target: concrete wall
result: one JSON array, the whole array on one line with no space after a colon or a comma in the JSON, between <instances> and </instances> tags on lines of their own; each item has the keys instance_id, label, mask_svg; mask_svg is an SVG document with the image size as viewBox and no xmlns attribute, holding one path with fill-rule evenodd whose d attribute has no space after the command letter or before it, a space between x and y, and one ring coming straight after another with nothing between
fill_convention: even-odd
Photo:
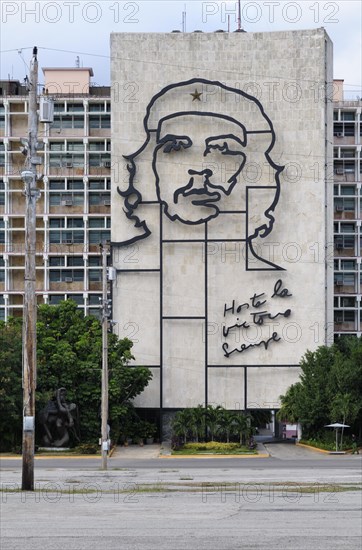
<instances>
[{"instance_id":1,"label":"concrete wall","mask_svg":"<svg viewBox=\"0 0 362 550\"><path fill-rule=\"evenodd\" d=\"M118 270L113 290L113 316L119 336L129 336L134 342L135 364L151 366L155 375L153 381L135 403L142 407L180 408L207 402L221 404L229 408L278 408L279 397L299 376L298 364L305 351L326 343L332 335L332 246L328 259L325 248L332 240L330 211L333 185L329 182L325 164L331 161L332 98L324 82L332 82L332 44L323 29L303 31L264 33L162 34L113 34L111 38L112 56L112 86L117 93L112 104L112 224L113 264ZM204 198L204 170L209 170L209 202L205 206L190 201ZM144 124L147 105L165 87L194 79L200 80L166 90L154 101ZM128 165L133 175L133 187L129 185ZM208 150L207 136L214 137ZM126 199L116 190L130 193ZM174 198L182 186L185 190Z\"/></svg>"}]
</instances>

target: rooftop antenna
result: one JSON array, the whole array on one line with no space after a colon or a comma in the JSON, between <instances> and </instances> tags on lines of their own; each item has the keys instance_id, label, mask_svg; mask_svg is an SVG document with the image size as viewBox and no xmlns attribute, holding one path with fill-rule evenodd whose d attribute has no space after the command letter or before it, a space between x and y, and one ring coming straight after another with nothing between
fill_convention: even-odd
<instances>
[{"instance_id":1,"label":"rooftop antenna","mask_svg":"<svg viewBox=\"0 0 362 550\"><path fill-rule=\"evenodd\" d=\"M228 33L230 33L230 15L228 15Z\"/></svg>"},{"instance_id":2,"label":"rooftop antenna","mask_svg":"<svg viewBox=\"0 0 362 550\"><path fill-rule=\"evenodd\" d=\"M80 59L78 54L75 61L75 66L78 68L80 68Z\"/></svg>"},{"instance_id":3,"label":"rooftop antenna","mask_svg":"<svg viewBox=\"0 0 362 550\"><path fill-rule=\"evenodd\" d=\"M241 31L241 0L238 0L238 29L236 30Z\"/></svg>"},{"instance_id":4,"label":"rooftop antenna","mask_svg":"<svg viewBox=\"0 0 362 550\"><path fill-rule=\"evenodd\" d=\"M184 11L182 13L182 32L186 33L186 3L184 6Z\"/></svg>"}]
</instances>

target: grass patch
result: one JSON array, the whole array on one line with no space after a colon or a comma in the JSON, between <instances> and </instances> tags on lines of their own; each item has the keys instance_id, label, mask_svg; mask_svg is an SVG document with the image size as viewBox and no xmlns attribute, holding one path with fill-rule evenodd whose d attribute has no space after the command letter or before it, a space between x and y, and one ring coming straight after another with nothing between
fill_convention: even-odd
<instances>
[{"instance_id":1,"label":"grass patch","mask_svg":"<svg viewBox=\"0 0 362 550\"><path fill-rule=\"evenodd\" d=\"M257 454L257 450L253 449L252 450L245 446L241 446L237 443L230 443L210 442L205 443L185 443L182 447L172 451L172 455L201 455L205 454L228 455L237 455L244 454L253 455Z\"/></svg>"}]
</instances>

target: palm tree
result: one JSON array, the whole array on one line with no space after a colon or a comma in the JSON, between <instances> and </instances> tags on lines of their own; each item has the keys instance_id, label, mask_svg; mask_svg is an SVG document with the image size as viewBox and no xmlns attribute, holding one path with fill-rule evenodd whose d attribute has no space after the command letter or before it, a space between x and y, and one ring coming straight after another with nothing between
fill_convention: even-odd
<instances>
[{"instance_id":1,"label":"palm tree","mask_svg":"<svg viewBox=\"0 0 362 550\"><path fill-rule=\"evenodd\" d=\"M190 430L192 430L194 422L193 421L193 415L191 409L186 409L177 412L173 421L172 426L175 435L179 436L183 436L184 444L187 442L187 437Z\"/></svg>"},{"instance_id":2,"label":"palm tree","mask_svg":"<svg viewBox=\"0 0 362 550\"><path fill-rule=\"evenodd\" d=\"M250 422L248 420L248 416L242 413L234 413L232 419L233 423L232 424L233 429L235 430L234 433L236 433L239 437L240 446L242 445L243 439L244 437L245 439L250 428L249 426Z\"/></svg>"},{"instance_id":3,"label":"palm tree","mask_svg":"<svg viewBox=\"0 0 362 550\"><path fill-rule=\"evenodd\" d=\"M198 407L191 409L193 417L193 432L197 443L198 441L199 443L199 437L203 438L205 433L205 409L202 405L198 405Z\"/></svg>"},{"instance_id":4,"label":"palm tree","mask_svg":"<svg viewBox=\"0 0 362 550\"><path fill-rule=\"evenodd\" d=\"M208 405L206 409L206 423L211 435L211 441L214 441L214 437L217 432L218 426L219 428L220 416L220 411L224 411L223 407L219 406L215 407L215 409L212 405Z\"/></svg>"},{"instance_id":5,"label":"palm tree","mask_svg":"<svg viewBox=\"0 0 362 550\"><path fill-rule=\"evenodd\" d=\"M229 443L230 441L230 434L232 430L234 419L234 414L230 411L225 409L221 409L218 413L218 417L220 430L224 433L226 438L226 442Z\"/></svg>"}]
</instances>

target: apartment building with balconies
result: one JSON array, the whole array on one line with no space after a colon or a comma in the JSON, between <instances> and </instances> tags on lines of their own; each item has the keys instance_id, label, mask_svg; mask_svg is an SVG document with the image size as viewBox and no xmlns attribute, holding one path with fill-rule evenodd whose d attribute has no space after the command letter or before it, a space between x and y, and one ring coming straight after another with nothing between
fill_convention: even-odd
<instances>
[{"instance_id":1,"label":"apartment building with balconies","mask_svg":"<svg viewBox=\"0 0 362 550\"><path fill-rule=\"evenodd\" d=\"M39 156L41 160L38 171L40 177L37 185L40 193L37 203L36 230L36 290L39 303L55 304L62 300L71 298L88 314L100 315L100 301L102 289L102 277L100 244L110 240L110 191L111 179L110 126L110 87L93 87L91 83L92 69L86 68L61 69L57 68L44 68L44 93L54 100L54 123L40 123L38 128ZM21 177L25 161L21 139L28 136L28 92L26 86L16 81L0 82L0 320L22 315L24 286L25 254L25 207L24 184Z\"/></svg>"},{"instance_id":2,"label":"apartment building with balconies","mask_svg":"<svg viewBox=\"0 0 362 550\"><path fill-rule=\"evenodd\" d=\"M334 122L334 157L333 161L334 181L334 328L335 336L348 335L362 336L362 306L361 302L362 288L362 268L361 264L362 234L361 224L362 216L362 196L361 192L362 174L362 155L361 151L362 137L362 100L344 101L343 96L343 81L335 81Z\"/></svg>"}]
</instances>

